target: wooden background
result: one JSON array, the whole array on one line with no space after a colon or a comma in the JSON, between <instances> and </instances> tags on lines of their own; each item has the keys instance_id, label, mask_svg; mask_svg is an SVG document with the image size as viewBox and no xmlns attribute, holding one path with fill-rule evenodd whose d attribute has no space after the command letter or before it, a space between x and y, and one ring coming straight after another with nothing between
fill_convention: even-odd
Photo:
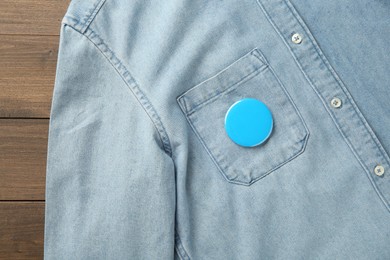
<instances>
[{"instance_id":1,"label":"wooden background","mask_svg":"<svg viewBox=\"0 0 390 260\"><path fill-rule=\"evenodd\" d=\"M0 259L43 259L43 253L45 182L47 139L51 100L53 91L58 48L59 34L61 21L71 0L0 0Z\"/></svg>"}]
</instances>

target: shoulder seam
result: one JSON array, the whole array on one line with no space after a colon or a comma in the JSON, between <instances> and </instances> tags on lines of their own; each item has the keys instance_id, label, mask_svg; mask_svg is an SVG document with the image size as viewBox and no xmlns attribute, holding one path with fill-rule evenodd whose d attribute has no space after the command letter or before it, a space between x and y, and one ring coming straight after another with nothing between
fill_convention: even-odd
<instances>
[{"instance_id":1,"label":"shoulder seam","mask_svg":"<svg viewBox=\"0 0 390 260\"><path fill-rule=\"evenodd\" d=\"M72 6L72 2L68 8L68 10L64 16L62 20L62 23L66 24L72 27L77 31L82 34L84 34L100 10L103 5L106 1L107 0L95 0L93 4L89 4L91 5L89 9L84 13L86 14L79 17L74 17L73 13L75 13L69 11L70 6ZM82 11L82 8L79 8L76 4L75 6L75 10Z\"/></svg>"},{"instance_id":2,"label":"shoulder seam","mask_svg":"<svg viewBox=\"0 0 390 260\"><path fill-rule=\"evenodd\" d=\"M172 157L172 151L169 137L159 115L158 115L156 110L150 101L142 91L137 83L129 71L121 61L115 54L100 37L97 33L90 28L86 28L85 32L82 33L75 29L73 26L69 25L70 26L90 41L96 48L107 60L116 71L123 81L133 94L151 120L157 131L164 149L165 153Z\"/></svg>"},{"instance_id":3,"label":"shoulder seam","mask_svg":"<svg viewBox=\"0 0 390 260\"><path fill-rule=\"evenodd\" d=\"M86 19L83 26L81 30L81 33L84 34L89 27L91 23L98 13L105 2L107 0L100 0L93 10L90 14L90 15L85 18Z\"/></svg>"}]
</instances>

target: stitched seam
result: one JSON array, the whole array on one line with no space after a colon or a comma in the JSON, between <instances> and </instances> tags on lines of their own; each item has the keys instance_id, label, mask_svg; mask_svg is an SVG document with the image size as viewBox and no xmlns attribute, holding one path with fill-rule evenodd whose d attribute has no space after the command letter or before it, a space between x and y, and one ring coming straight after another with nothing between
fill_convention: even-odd
<instances>
[{"instance_id":1,"label":"stitched seam","mask_svg":"<svg viewBox=\"0 0 390 260\"><path fill-rule=\"evenodd\" d=\"M382 146L379 141L373 133L372 129L368 125L367 121L364 118L360 111L359 111L355 102L343 83L335 71L326 58L313 38L314 38L308 30L308 29L301 19L297 15L290 2L283 0L286 4L292 14L305 31L314 47L315 50L320 57L322 61L330 72L334 79L338 84L341 88L344 93L348 98L354 110L361 122L364 126L371 137L374 141L383 157L384 157L388 164L390 163L389 158L387 154ZM390 205L389 203L377 186L378 186L373 179L371 175L371 171L366 164L364 164L360 157L357 153L355 148L354 148L351 143L350 147L354 150L355 156L357 156L359 161L363 165L366 170L367 175L374 188L377 192L380 198L383 202L388 210L390 211ZM340 122L336 117L335 120L336 122ZM347 137L343 135L345 139Z\"/></svg>"},{"instance_id":2,"label":"stitched seam","mask_svg":"<svg viewBox=\"0 0 390 260\"><path fill-rule=\"evenodd\" d=\"M191 127L197 136L212 160L215 164L226 181L231 183L236 184L247 186L251 185L257 181L268 175L276 170L294 159L304 152L307 145L308 139L310 134L308 130L304 124L304 126L306 131L304 136L296 144L301 144L299 149L292 155L287 159L283 160L282 162L278 163L269 170L259 176L252 179L248 182L241 181L232 179L228 174L226 168L226 164L222 165L219 158L218 160L214 155L214 152L210 149L192 121L192 120L187 117L187 119Z\"/></svg>"},{"instance_id":3,"label":"stitched seam","mask_svg":"<svg viewBox=\"0 0 390 260\"><path fill-rule=\"evenodd\" d=\"M250 75L259 71L260 72L264 70L269 66L268 62L262 53L256 47L242 57L236 60L226 67L212 76L200 83L196 85L177 97L177 101L183 104L184 112L189 115L193 113L195 109L202 106L203 103L207 102L232 88L235 85L242 83L245 79L245 78L250 76ZM200 101L193 107L190 110L186 101L186 97L191 96L191 93L199 88L206 83L216 79L217 77L222 75L222 73L226 72L239 62L249 55L253 55L258 60L262 63L262 65L246 75L240 78L235 80L231 80L231 83L225 84L226 86L222 88L219 93L210 93L209 97L206 98Z\"/></svg>"},{"instance_id":4,"label":"stitched seam","mask_svg":"<svg viewBox=\"0 0 390 260\"><path fill-rule=\"evenodd\" d=\"M96 48L107 60L117 72L124 82L129 89L133 94L151 120L158 133L165 152L172 158L172 151L169 138L164 126L163 125L159 116L153 106L148 99L140 89L137 83L130 73L120 60L116 56L114 53L104 42L91 28L86 29L90 32L90 35L80 33L77 29L70 25L68 26L72 27L76 31L82 35L92 43ZM100 42L94 42L91 38L97 38ZM102 46L106 49L103 49L99 46ZM121 70L123 71L121 74Z\"/></svg>"},{"instance_id":5,"label":"stitched seam","mask_svg":"<svg viewBox=\"0 0 390 260\"><path fill-rule=\"evenodd\" d=\"M83 34L84 34L87 29L90 25L98 13L105 2L107 0L100 0L99 2L95 2L93 7L86 11L83 17L79 20L72 16L72 13L69 13L69 8L68 10L62 19L61 23L67 24L73 28L77 31ZM94 0L97 1L99 0Z\"/></svg>"},{"instance_id":6,"label":"stitched seam","mask_svg":"<svg viewBox=\"0 0 390 260\"><path fill-rule=\"evenodd\" d=\"M123 64L115 54L104 42L97 33L92 30L93 29L88 28L92 34L90 38L87 34L86 36L101 52L108 60L116 70L126 84L149 116L156 128L159 134L161 140L163 144L164 150L171 158L172 156L172 151L169 138L164 126L163 125L161 119L157 113L154 107L149 100L141 90L138 84L133 77L127 68ZM99 39L99 43L96 43L91 39L95 37ZM106 49L105 51L100 48L99 45L103 45ZM118 67L115 65L113 60L115 60L119 63ZM111 54L111 58L107 54L107 52ZM122 67L123 75L120 71Z\"/></svg>"},{"instance_id":7,"label":"stitched seam","mask_svg":"<svg viewBox=\"0 0 390 260\"><path fill-rule=\"evenodd\" d=\"M267 68L267 66L263 66L259 68L239 79L238 81L231 83L231 85L227 87L224 87L224 90L219 93L215 93L206 99L202 101L197 105L193 107L192 108L187 114L189 116L200 109L204 106L212 102L220 96L221 94L226 93L230 90L238 86L251 79L263 71Z\"/></svg>"},{"instance_id":8,"label":"stitched seam","mask_svg":"<svg viewBox=\"0 0 390 260\"><path fill-rule=\"evenodd\" d=\"M375 191L377 192L378 196L382 201L386 208L390 211L390 207L375 183L371 176L371 172L362 161L360 157L355 150L355 149L347 138L342 130L339 126L338 122L330 110L322 97L317 90L314 84L303 69L300 63L295 56L287 42L285 40L283 36L280 32L278 28L268 13L260 2L260 0L257 0L259 7L265 15L268 20L273 27L276 32L282 40L291 54L297 65L300 70L309 83L309 84L320 100L323 104L326 110L334 122L336 127L346 143L349 147L357 160L360 164L363 169L366 173L366 175L369 179Z\"/></svg>"},{"instance_id":9,"label":"stitched seam","mask_svg":"<svg viewBox=\"0 0 390 260\"><path fill-rule=\"evenodd\" d=\"M369 133L371 137L375 142L381 152L383 157L386 159L387 163L389 163L390 165L390 159L383 147L380 143L379 141L374 134L372 130L368 125L367 121L364 118L364 117L358 109L356 104L352 97L346 88L345 85L337 74L324 55L317 44L312 38L313 37L309 32L308 30L299 17L295 14L295 10L292 10L291 6L292 5L285 0L284 1L290 10L291 12L305 31L309 37L310 40L315 48L315 49L317 53L320 57L322 61L326 66L335 80L338 82L345 95L347 96L351 103L354 110L358 115L361 122Z\"/></svg>"},{"instance_id":10,"label":"stitched seam","mask_svg":"<svg viewBox=\"0 0 390 260\"><path fill-rule=\"evenodd\" d=\"M86 20L83 24L80 32L84 34L86 30L87 30L101 8L105 2L107 0L100 0L93 9L93 10L87 18L86 16Z\"/></svg>"},{"instance_id":11,"label":"stitched seam","mask_svg":"<svg viewBox=\"0 0 390 260\"><path fill-rule=\"evenodd\" d=\"M201 144L202 144L214 163L225 180L231 183L236 184L248 186L263 178L294 159L304 152L306 148L310 134L310 132L307 126L305 121L302 116L295 103L279 78L276 74L272 66L267 63L265 67L261 67L243 77L231 86L227 87L227 89L216 95L212 97L207 99L200 104L194 107L191 111L186 114L186 118L195 134L200 140ZM276 81L295 111L300 120L297 120L303 125L305 134L297 143L301 144L299 149L296 151L288 158L283 161L276 164L271 169L257 177L254 178L247 182L232 179L229 175L225 164L221 162L221 159L218 159L214 156L215 152L210 149L190 118L191 115L195 113L201 108L217 99L221 94L226 93L235 86L241 84L246 81L254 77L258 74L266 70L268 67L269 72ZM266 62L266 59L259 50L256 49L255 56L259 59L259 54ZM184 102L186 96L187 95L182 95L181 98ZM186 104L184 103L184 107L179 104L182 109L186 109Z\"/></svg>"},{"instance_id":12,"label":"stitched seam","mask_svg":"<svg viewBox=\"0 0 390 260\"><path fill-rule=\"evenodd\" d=\"M325 101L317 90L314 84L303 69L301 65L287 43L284 39L283 35L280 33L278 28L268 13L264 8L259 1L260 0L257 0L258 3L262 10L266 15L267 19L269 20L272 25L274 29L281 38L287 47L292 56L302 73L309 83L311 87L317 95L327 111L331 118L335 123L335 125L341 135L346 143L349 147L359 163L363 169L364 170L366 171L366 175L369 179L374 189L378 194L380 198L384 203L387 208L386 202L384 200L382 193L380 192L379 191L371 177L369 172L367 172L368 170L364 163L362 161L352 145L345 135L341 128L339 127L338 122L332 113L329 109Z\"/></svg>"}]
</instances>

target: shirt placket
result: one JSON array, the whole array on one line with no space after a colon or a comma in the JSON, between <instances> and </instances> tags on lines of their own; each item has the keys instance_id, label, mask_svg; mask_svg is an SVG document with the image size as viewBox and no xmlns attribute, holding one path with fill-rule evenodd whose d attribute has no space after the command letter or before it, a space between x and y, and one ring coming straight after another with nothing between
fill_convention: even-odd
<instances>
[{"instance_id":1,"label":"shirt placket","mask_svg":"<svg viewBox=\"0 0 390 260\"><path fill-rule=\"evenodd\" d=\"M322 101L323 105L333 120L337 127L361 165L364 169L375 190L389 211L390 211L390 161L389 157L363 115L359 110L350 94L344 84L331 66L322 52L308 28L292 5L288 0L257 0L262 10L276 31L282 39L312 88Z\"/></svg>"}]
</instances>

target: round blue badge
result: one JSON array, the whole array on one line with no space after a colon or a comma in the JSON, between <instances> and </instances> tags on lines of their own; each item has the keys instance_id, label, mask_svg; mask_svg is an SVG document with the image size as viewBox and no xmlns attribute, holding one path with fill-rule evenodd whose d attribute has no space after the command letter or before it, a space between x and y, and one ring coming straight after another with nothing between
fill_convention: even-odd
<instances>
[{"instance_id":1,"label":"round blue badge","mask_svg":"<svg viewBox=\"0 0 390 260\"><path fill-rule=\"evenodd\" d=\"M234 103L228 110L225 117L225 129L229 137L237 144L246 147L251 147L259 145L268 139L272 131L273 125L273 121L271 112L265 104L258 100L253 98L245 98Z\"/></svg>"}]
</instances>

